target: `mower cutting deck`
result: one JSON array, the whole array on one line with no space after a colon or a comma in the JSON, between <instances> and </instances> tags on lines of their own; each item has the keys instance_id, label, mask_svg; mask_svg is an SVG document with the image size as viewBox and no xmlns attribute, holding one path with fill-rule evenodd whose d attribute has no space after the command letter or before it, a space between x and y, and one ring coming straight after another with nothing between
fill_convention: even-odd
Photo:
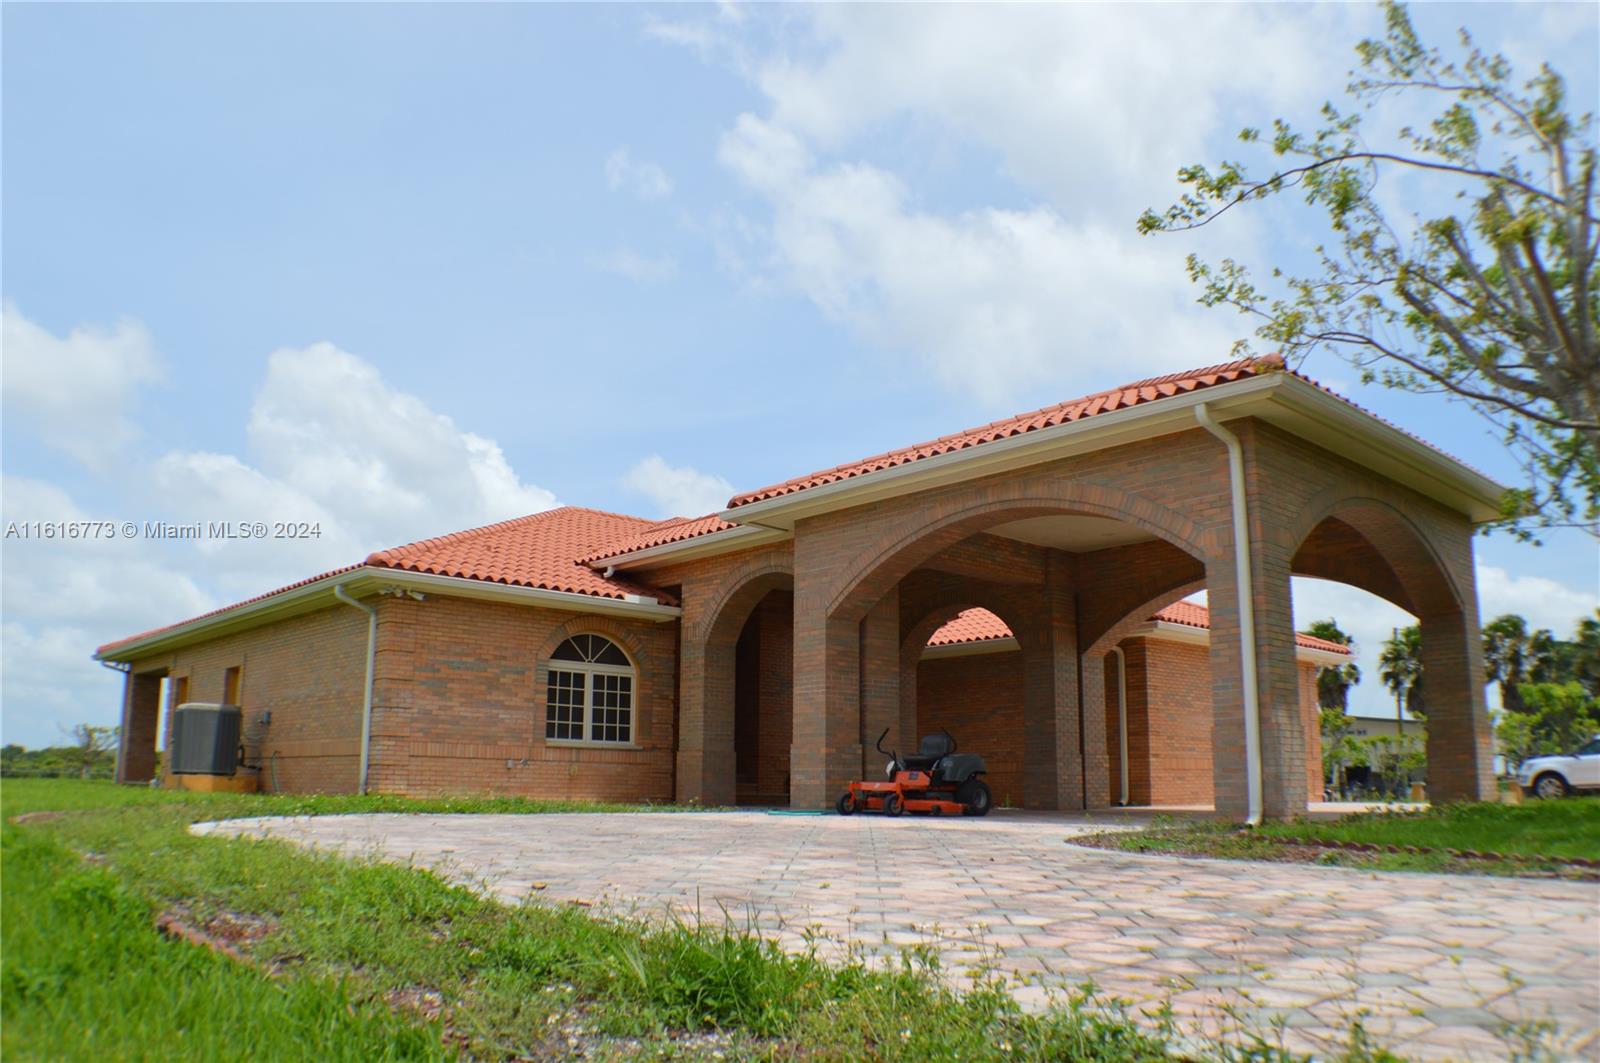
<instances>
[{"instance_id":1,"label":"mower cutting deck","mask_svg":"<svg viewBox=\"0 0 1600 1063\"><path fill-rule=\"evenodd\" d=\"M889 816L899 816L907 812L941 815L984 816L990 810L993 795L979 776L988 771L983 758L975 754L957 754L955 739L946 731L922 738L917 755L903 758L896 752L883 750L882 743L888 732L886 728L878 739L876 749L891 758L888 767L889 780L885 782L854 781L836 802L836 811L843 816L859 812L880 812Z\"/></svg>"}]
</instances>

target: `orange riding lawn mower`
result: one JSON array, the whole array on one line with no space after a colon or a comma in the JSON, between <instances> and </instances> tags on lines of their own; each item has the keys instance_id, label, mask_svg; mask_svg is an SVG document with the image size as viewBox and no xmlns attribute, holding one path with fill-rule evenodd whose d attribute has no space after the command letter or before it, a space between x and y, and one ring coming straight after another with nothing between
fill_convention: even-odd
<instances>
[{"instance_id":1,"label":"orange riding lawn mower","mask_svg":"<svg viewBox=\"0 0 1600 1063\"><path fill-rule=\"evenodd\" d=\"M992 793L980 776L988 772L984 758L976 754L958 754L955 740L947 730L922 738L917 755L902 757L897 752L884 750L882 744L888 733L887 728L876 742L877 751L891 757L887 766L888 782L853 782L836 803L836 810L841 816L861 812L879 812L894 818L907 812L943 815L985 816L992 806Z\"/></svg>"}]
</instances>

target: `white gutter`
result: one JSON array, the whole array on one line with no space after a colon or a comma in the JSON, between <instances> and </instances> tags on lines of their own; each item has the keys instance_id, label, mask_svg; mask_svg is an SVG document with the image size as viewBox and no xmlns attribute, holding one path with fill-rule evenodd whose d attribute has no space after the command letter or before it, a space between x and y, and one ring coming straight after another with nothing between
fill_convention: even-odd
<instances>
[{"instance_id":1,"label":"white gutter","mask_svg":"<svg viewBox=\"0 0 1600 1063\"><path fill-rule=\"evenodd\" d=\"M801 517L860 504L935 485L1178 431L1192 423L1188 411L1201 407L1257 416L1347 457L1359 449L1361 462L1467 515L1474 524L1496 520L1504 487L1449 455L1286 371L1266 373L1073 421L735 506L718 515L735 524L789 527Z\"/></svg>"},{"instance_id":2,"label":"white gutter","mask_svg":"<svg viewBox=\"0 0 1600 1063\"><path fill-rule=\"evenodd\" d=\"M605 556L587 563L590 568L605 569L608 575L612 570L632 568L651 562L661 563L663 559L687 560L701 555L754 547L790 538L792 534L786 530L769 528L752 523L742 523L735 527L672 541L624 553Z\"/></svg>"},{"instance_id":3,"label":"white gutter","mask_svg":"<svg viewBox=\"0 0 1600 1063\"><path fill-rule=\"evenodd\" d=\"M1119 736L1120 790L1120 806L1127 807L1130 803L1129 756L1129 746L1127 729L1126 676L1126 664L1125 655L1120 645L1114 645L1110 651L1116 656L1118 667L1118 687L1117 691L1118 705Z\"/></svg>"},{"instance_id":4,"label":"white gutter","mask_svg":"<svg viewBox=\"0 0 1600 1063\"><path fill-rule=\"evenodd\" d=\"M377 609L365 604L347 594L344 583L334 585L333 594L341 601L366 613L368 617L368 628L360 748L358 794L367 794L375 664L375 651L377 631Z\"/></svg>"},{"instance_id":5,"label":"white gutter","mask_svg":"<svg viewBox=\"0 0 1600 1063\"><path fill-rule=\"evenodd\" d=\"M1247 825L1258 825L1262 819L1262 764L1255 618L1253 604L1252 570L1242 446L1236 435L1213 420L1206 404L1202 402L1194 407L1195 418L1209 432L1224 442L1228 453L1235 567L1235 588L1239 611L1241 660L1247 766Z\"/></svg>"},{"instance_id":6,"label":"white gutter","mask_svg":"<svg viewBox=\"0 0 1600 1063\"><path fill-rule=\"evenodd\" d=\"M341 584L357 592L389 586L428 590L445 595L645 619L658 623L679 619L681 608L664 605L654 598L638 595L613 598L570 592L556 591L369 566L329 575L315 581L160 630L137 640L113 645L105 654L95 654L96 661L128 661L325 607L333 585Z\"/></svg>"},{"instance_id":7,"label":"white gutter","mask_svg":"<svg viewBox=\"0 0 1600 1063\"><path fill-rule=\"evenodd\" d=\"M1187 427L1187 410L1206 402L1234 405L1273 391L1284 374L1270 373L1212 386L1200 391L1140 404L981 444L736 506L718 514L723 520L744 524L756 523L756 518L789 510L823 509L839 495L889 493L904 484L904 490L917 489L910 485L924 479L962 479L975 475L974 470L995 464L1023 465L1047 459L1030 453L1077 442L1085 452L1115 445L1125 436L1157 435ZM833 509L860 503L840 500Z\"/></svg>"}]
</instances>

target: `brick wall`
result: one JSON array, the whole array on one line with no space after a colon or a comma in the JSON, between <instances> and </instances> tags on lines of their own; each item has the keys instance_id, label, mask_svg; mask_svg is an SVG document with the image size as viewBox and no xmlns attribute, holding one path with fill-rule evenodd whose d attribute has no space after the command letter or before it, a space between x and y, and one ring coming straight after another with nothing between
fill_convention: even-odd
<instances>
[{"instance_id":1,"label":"brick wall","mask_svg":"<svg viewBox=\"0 0 1600 1063\"><path fill-rule=\"evenodd\" d=\"M376 598L380 612L370 788L374 791L412 794L491 793L566 799L667 801L672 798L674 704L677 654L676 625L647 623L555 610L432 596L422 602L401 598ZM634 748L568 745L544 738L548 657L563 640L577 633L600 634L618 644L635 665Z\"/></svg>"},{"instance_id":2,"label":"brick wall","mask_svg":"<svg viewBox=\"0 0 1600 1063\"><path fill-rule=\"evenodd\" d=\"M989 770L986 780L998 805L1022 807L1024 791L1023 661L1021 653L1013 651L927 659L918 666L917 688L918 704L917 719L918 737L947 728L956 739L960 750L984 755ZM881 764L872 778L881 777Z\"/></svg>"},{"instance_id":3,"label":"brick wall","mask_svg":"<svg viewBox=\"0 0 1600 1063\"><path fill-rule=\"evenodd\" d=\"M247 764L262 765L261 789L271 791L275 785L287 792L354 792L358 783L360 722L366 647L366 617L356 609L340 605L177 650L171 654L134 662L133 673L165 669L169 676L168 692L176 690L180 676L188 679L188 701L217 703L224 699L225 672L232 667L242 668L241 699ZM170 692L164 711L170 735L172 705ZM262 722L269 711L270 723Z\"/></svg>"}]
</instances>

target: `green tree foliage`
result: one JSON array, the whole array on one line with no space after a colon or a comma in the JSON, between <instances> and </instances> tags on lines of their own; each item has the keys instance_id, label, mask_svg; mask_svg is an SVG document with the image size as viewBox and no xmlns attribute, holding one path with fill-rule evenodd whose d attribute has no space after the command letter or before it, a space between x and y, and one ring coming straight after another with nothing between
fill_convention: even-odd
<instances>
[{"instance_id":1,"label":"green tree foliage","mask_svg":"<svg viewBox=\"0 0 1600 1063\"><path fill-rule=\"evenodd\" d=\"M80 724L66 732L70 743L31 751L17 744L8 744L0 749L0 775L11 777L53 777L110 778L114 776L116 760L115 752L119 739L120 728Z\"/></svg>"},{"instance_id":2,"label":"green tree foliage","mask_svg":"<svg viewBox=\"0 0 1600 1063\"><path fill-rule=\"evenodd\" d=\"M1361 676L1360 668L1352 661L1343 664L1318 667L1317 675L1318 706L1324 710L1335 709L1342 713L1347 709L1350 688L1359 683ZM1308 635L1351 648L1352 657L1355 652L1354 638L1342 630L1333 618L1313 622L1304 632Z\"/></svg>"},{"instance_id":3,"label":"green tree foliage","mask_svg":"<svg viewBox=\"0 0 1600 1063\"><path fill-rule=\"evenodd\" d=\"M1496 736L1500 750L1511 764L1517 765L1534 756L1569 753L1600 732L1600 699L1588 693L1579 682L1570 681L1562 683L1524 683L1520 689L1520 699L1524 707L1520 712L1504 714L1496 725Z\"/></svg>"},{"instance_id":4,"label":"green tree foliage","mask_svg":"<svg viewBox=\"0 0 1600 1063\"><path fill-rule=\"evenodd\" d=\"M1571 662L1571 678L1581 684L1590 696L1600 698L1600 610L1596 610L1595 615L1580 620L1572 643Z\"/></svg>"},{"instance_id":5,"label":"green tree foliage","mask_svg":"<svg viewBox=\"0 0 1600 1063\"><path fill-rule=\"evenodd\" d=\"M1379 676L1384 684L1400 701L1405 710L1416 719L1425 719L1426 715L1423 687L1421 652L1421 634L1419 626L1411 625L1397 631L1395 635L1385 641L1379 656Z\"/></svg>"},{"instance_id":6,"label":"green tree foliage","mask_svg":"<svg viewBox=\"0 0 1600 1063\"><path fill-rule=\"evenodd\" d=\"M1543 629L1530 633L1523 617L1506 613L1483 626L1482 635L1485 676L1488 681L1498 684L1501 694L1501 705L1508 712L1525 712L1519 689L1521 685L1534 679L1547 680L1555 658L1555 640L1550 631Z\"/></svg>"},{"instance_id":7,"label":"green tree foliage","mask_svg":"<svg viewBox=\"0 0 1600 1063\"><path fill-rule=\"evenodd\" d=\"M1246 128L1241 142L1272 153L1264 175L1232 161L1181 168L1182 199L1164 212L1146 211L1137 224L1143 233L1182 231L1205 226L1235 207L1291 192L1326 214L1329 233L1314 272L1300 277L1278 267L1261 286L1243 264L1228 258L1213 266L1191 255L1187 266L1206 306L1231 306L1257 323L1256 335L1295 364L1321 350L1335 350L1359 367L1363 380L1412 391L1442 393L1465 402L1496 425L1524 467L1525 481L1503 501L1506 515L1524 536L1540 526L1578 525L1600 536L1600 295L1596 292L1597 209L1594 117L1569 110L1564 79L1547 65L1523 83L1504 57L1483 52L1462 29L1458 49L1449 56L1419 40L1404 5L1385 2L1386 33L1362 42L1347 93L1358 107L1349 114L1326 103L1319 127L1308 134L1278 118L1269 133ZM1400 107L1427 107L1432 121L1369 140L1362 113L1390 98ZM1412 218L1384 209L1396 193L1428 205L1438 216Z\"/></svg>"}]
</instances>

